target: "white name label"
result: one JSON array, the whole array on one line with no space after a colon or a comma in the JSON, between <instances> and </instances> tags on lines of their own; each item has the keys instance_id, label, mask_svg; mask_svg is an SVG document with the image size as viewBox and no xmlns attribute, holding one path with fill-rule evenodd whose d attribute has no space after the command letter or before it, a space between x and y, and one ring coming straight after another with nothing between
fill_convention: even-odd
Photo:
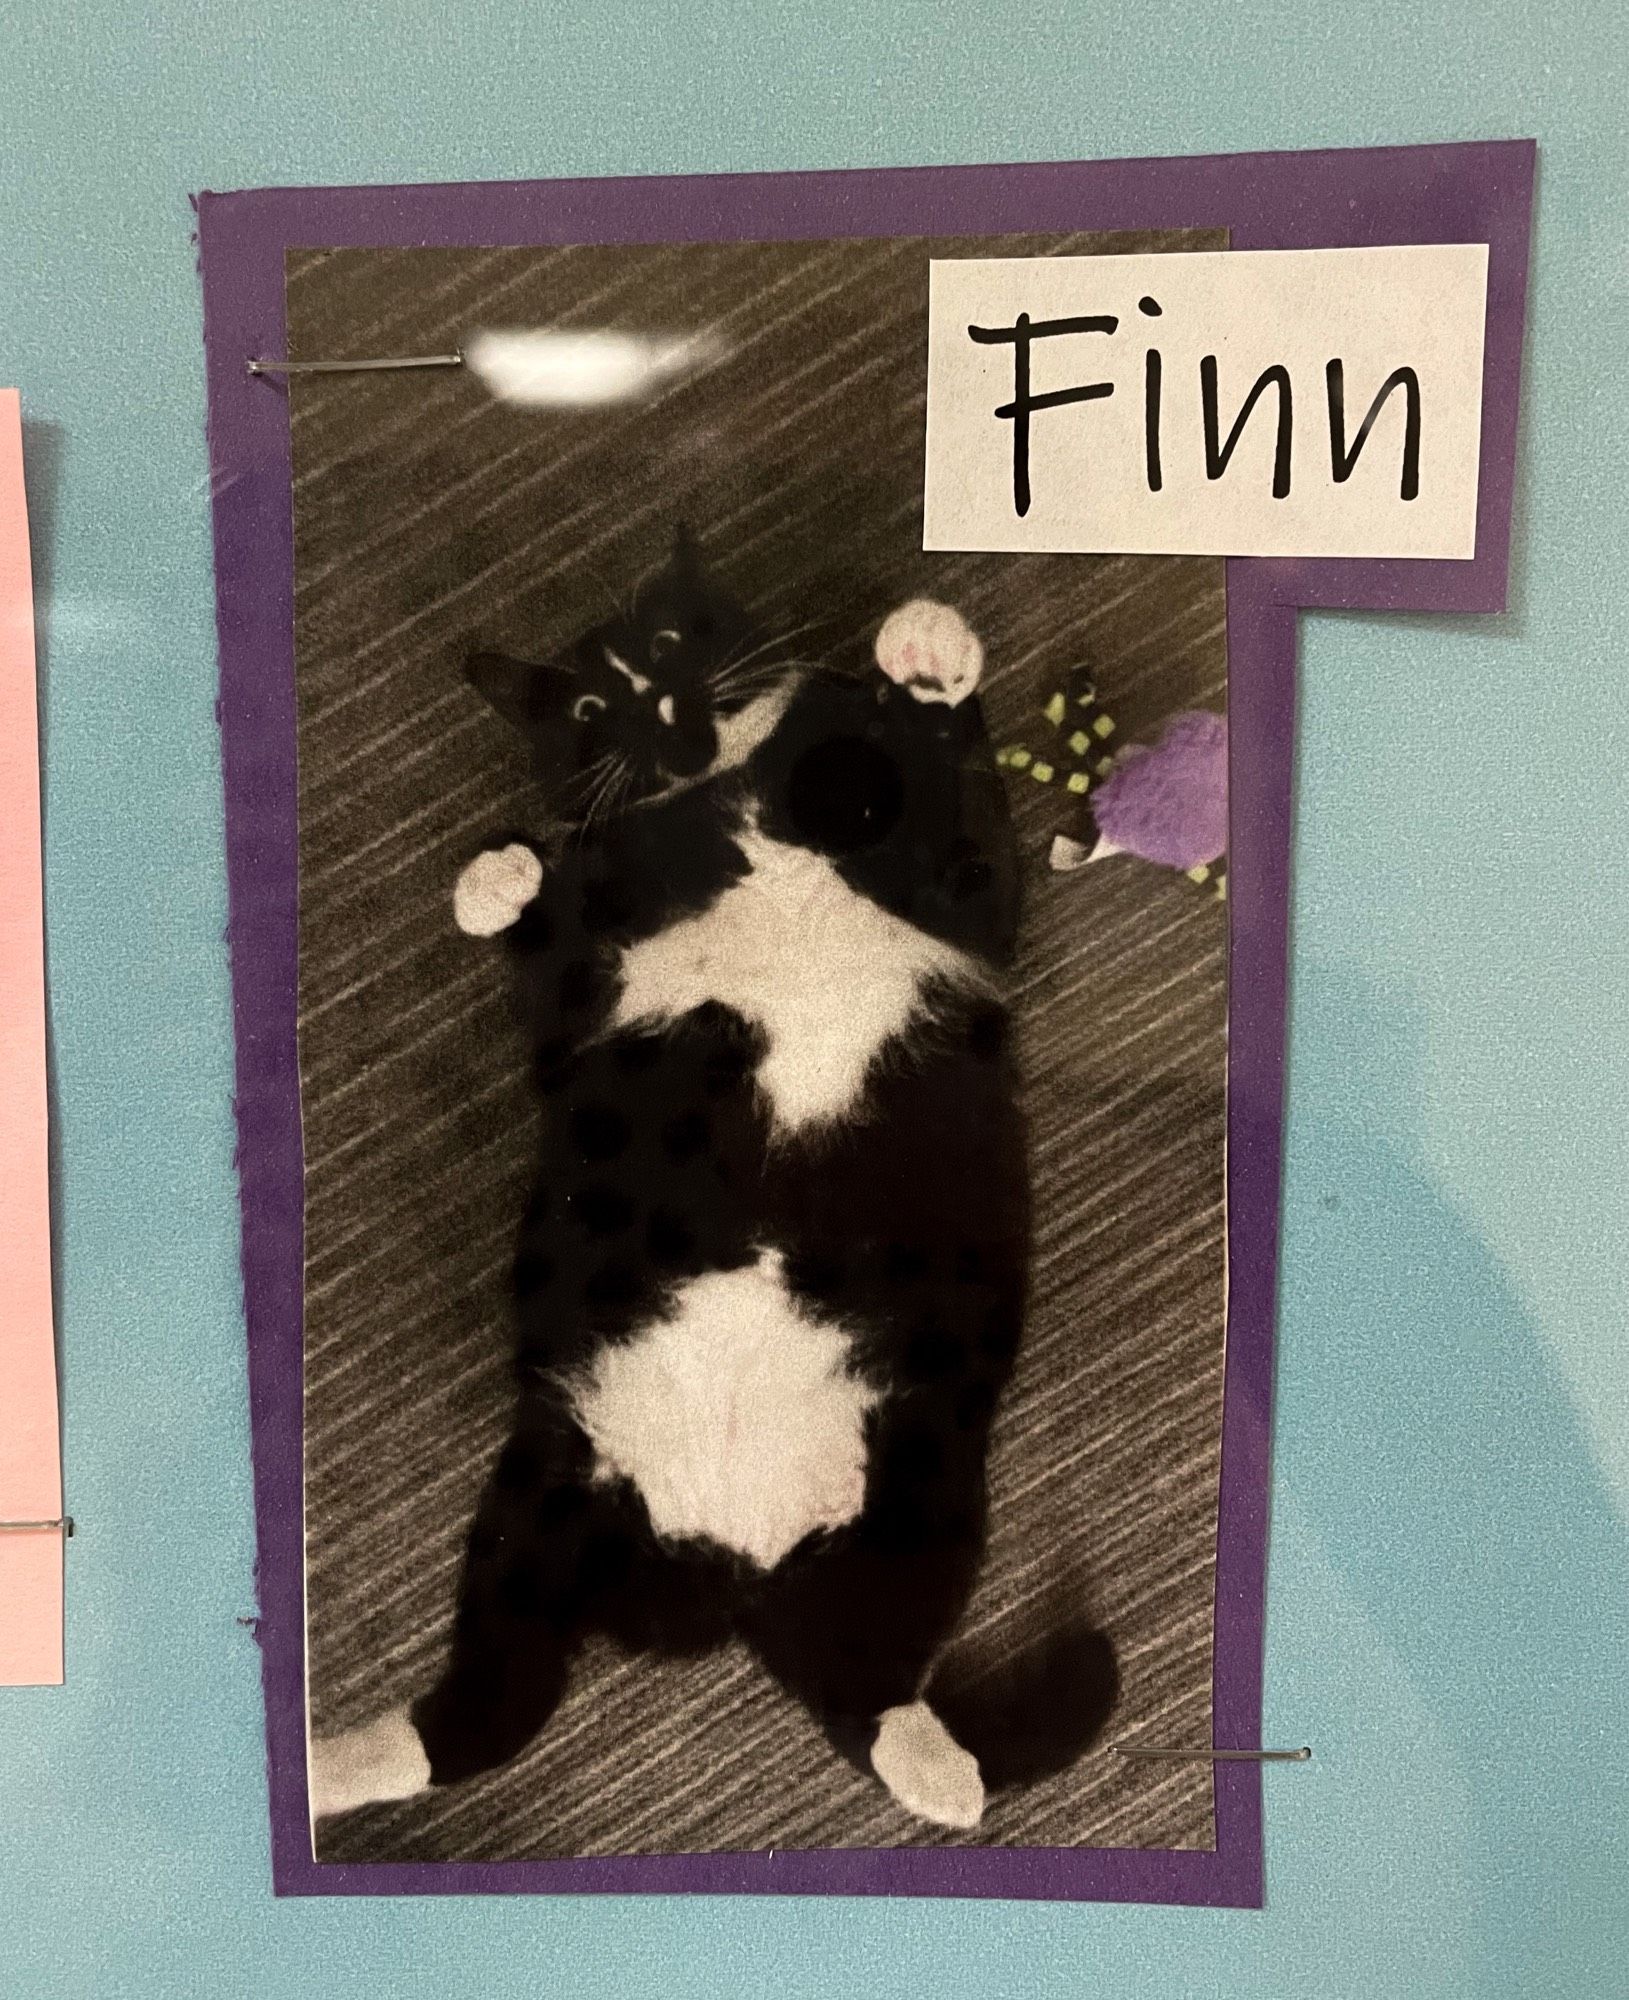
<instances>
[{"instance_id":1,"label":"white name label","mask_svg":"<svg viewBox=\"0 0 1629 2000\"><path fill-rule=\"evenodd\" d=\"M941 550L1064 551L1470 559L1474 555L1488 247L1472 244L1315 250L931 261L924 547Z\"/></svg>"}]
</instances>

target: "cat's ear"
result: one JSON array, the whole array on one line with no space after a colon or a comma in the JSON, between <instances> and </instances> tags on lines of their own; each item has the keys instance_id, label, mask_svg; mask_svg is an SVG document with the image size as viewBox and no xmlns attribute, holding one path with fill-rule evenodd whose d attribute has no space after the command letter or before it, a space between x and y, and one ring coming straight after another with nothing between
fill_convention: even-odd
<instances>
[{"instance_id":1,"label":"cat's ear","mask_svg":"<svg viewBox=\"0 0 1629 2000\"><path fill-rule=\"evenodd\" d=\"M465 671L467 680L499 714L514 727L524 729L529 718L533 668L531 664L494 652L482 652L467 660Z\"/></svg>"},{"instance_id":2,"label":"cat's ear","mask_svg":"<svg viewBox=\"0 0 1629 2000\"><path fill-rule=\"evenodd\" d=\"M686 580L693 580L700 576L702 568L701 553L693 530L689 522L681 521L677 526L671 560L672 567L679 577Z\"/></svg>"},{"instance_id":3,"label":"cat's ear","mask_svg":"<svg viewBox=\"0 0 1629 2000\"><path fill-rule=\"evenodd\" d=\"M551 791L565 781L575 767L577 753L570 704L580 683L566 667L521 661L502 654L482 652L467 661L466 676L492 707L528 741L534 772Z\"/></svg>"},{"instance_id":4,"label":"cat's ear","mask_svg":"<svg viewBox=\"0 0 1629 2000\"><path fill-rule=\"evenodd\" d=\"M466 678L506 722L530 735L565 706L573 676L561 667L528 662L495 652L483 652L472 657L466 664Z\"/></svg>"}]
</instances>

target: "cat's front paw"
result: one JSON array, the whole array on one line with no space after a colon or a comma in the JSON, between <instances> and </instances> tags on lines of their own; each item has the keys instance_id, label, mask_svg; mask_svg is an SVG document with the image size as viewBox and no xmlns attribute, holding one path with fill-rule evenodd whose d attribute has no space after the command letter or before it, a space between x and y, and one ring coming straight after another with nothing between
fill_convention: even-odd
<instances>
[{"instance_id":1,"label":"cat's front paw","mask_svg":"<svg viewBox=\"0 0 1629 2000\"><path fill-rule=\"evenodd\" d=\"M958 611L949 606L927 599L915 599L897 608L885 621L875 641L875 657L882 672L920 701L955 706L973 692L982 674L983 644Z\"/></svg>"},{"instance_id":2,"label":"cat's front paw","mask_svg":"<svg viewBox=\"0 0 1629 2000\"><path fill-rule=\"evenodd\" d=\"M529 847L519 842L481 853L462 870L455 885L453 897L455 922L465 934L491 937L512 926L539 891L543 873L541 861Z\"/></svg>"}]
</instances>

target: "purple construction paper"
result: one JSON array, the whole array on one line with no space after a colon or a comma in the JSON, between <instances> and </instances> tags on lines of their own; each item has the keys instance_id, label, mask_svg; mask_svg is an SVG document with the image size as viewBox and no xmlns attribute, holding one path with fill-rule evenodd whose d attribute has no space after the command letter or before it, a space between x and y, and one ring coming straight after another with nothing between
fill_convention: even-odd
<instances>
[{"instance_id":1,"label":"purple construction paper","mask_svg":"<svg viewBox=\"0 0 1629 2000\"><path fill-rule=\"evenodd\" d=\"M297 861L290 444L285 396L273 381L248 375L246 357L284 353L284 251L293 246L386 247L735 240L1225 227L1237 249L1485 241L1490 250L1477 549L1472 561L1232 559L1228 565L1231 792L1227 1212L1229 1285L1215 1604L1213 1734L1220 1748L1261 1743L1267 1508L1282 1124L1297 607L1492 612L1505 606L1534 150L1529 140L1418 147L1107 162L644 179L251 191L198 197L213 488L241 1202L275 1889L280 1893L720 1892L963 1895L1260 1906L1263 1898L1262 1772L1252 1763L1215 1766L1215 1851L1009 1848L834 1850L485 1863L323 1864L311 1856L305 1772L302 1485L303 1172L296 1027Z\"/></svg>"}]
</instances>

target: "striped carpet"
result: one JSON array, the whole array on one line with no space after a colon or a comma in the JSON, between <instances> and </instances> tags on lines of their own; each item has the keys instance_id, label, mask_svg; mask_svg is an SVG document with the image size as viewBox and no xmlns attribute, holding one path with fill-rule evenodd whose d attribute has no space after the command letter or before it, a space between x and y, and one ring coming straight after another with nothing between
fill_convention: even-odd
<instances>
[{"instance_id":1,"label":"striped carpet","mask_svg":"<svg viewBox=\"0 0 1629 2000\"><path fill-rule=\"evenodd\" d=\"M293 382L301 826L301 1056L307 1167L306 1359L310 1698L319 1733L356 1724L430 1684L446 1641L462 1537L508 1411L505 1266L526 1185L535 1114L505 996L502 954L454 931L449 894L457 869L494 831L536 819L519 748L461 684L460 661L479 644L535 655L600 616L657 559L678 516L763 617L796 626L812 604L857 629L914 593L957 603L987 641L987 700L998 741L1027 723L1069 666L1088 659L1124 736L1145 733L1177 706L1221 703L1226 675L1222 563L1213 560L925 555L919 550L927 242L615 248L295 252L288 263L290 353L322 357L444 351L483 325L606 325L664 333L710 328L721 351L708 370L634 411L535 414L497 406L462 372L304 378ZM1088 1605L1117 1637L1127 1691L1113 1732L1166 1744L1208 1741L1223 1292L1224 909L1188 883L1123 859L1055 878L1043 858L1061 811L1055 791L1015 778L1028 896L1017 992L1039 1214L1028 1343L994 1438L992 1543L969 1634L1020 1638L1071 1604ZM831 1755L813 1727L739 1654L662 1667L602 1650L583 1657L570 1698L531 1755L488 1781L324 1825L321 1859L500 1858L964 1841L919 1825ZM992 1803L978 1842L1207 1847L1214 1841L1208 1766L1131 1763L1102 1748L1065 1777ZM1219 235L940 241L933 254L1213 248Z\"/></svg>"}]
</instances>

